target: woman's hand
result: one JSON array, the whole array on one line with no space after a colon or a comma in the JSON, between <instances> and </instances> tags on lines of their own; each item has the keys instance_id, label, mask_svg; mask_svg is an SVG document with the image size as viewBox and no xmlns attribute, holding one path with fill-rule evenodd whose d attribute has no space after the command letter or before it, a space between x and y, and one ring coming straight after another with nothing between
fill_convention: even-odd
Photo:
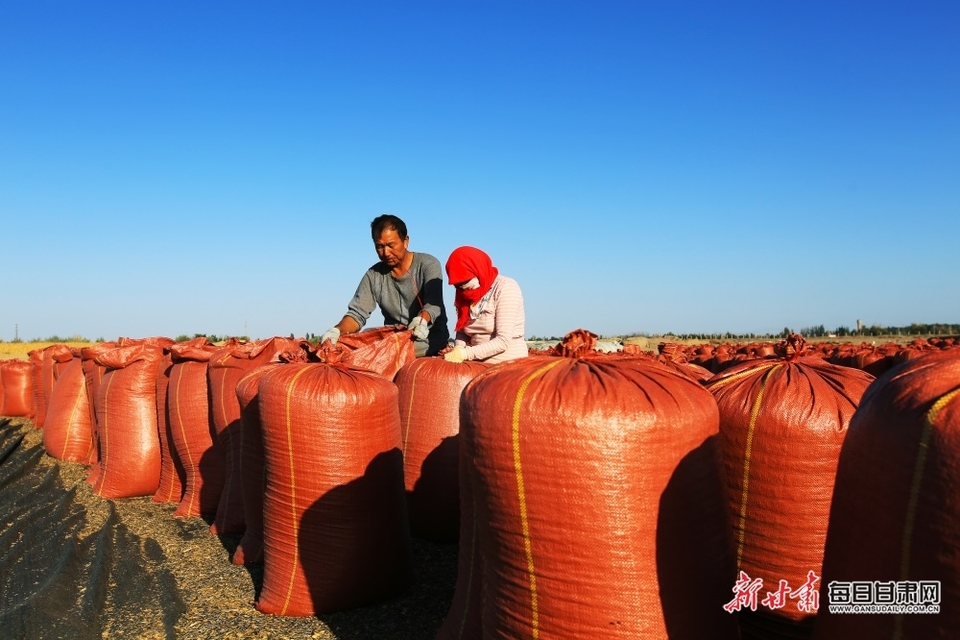
<instances>
[{"instance_id":1,"label":"woman's hand","mask_svg":"<svg viewBox=\"0 0 960 640\"><path fill-rule=\"evenodd\" d=\"M460 363L466 360L466 351L463 347L455 346L444 354L444 359L449 362Z\"/></svg>"}]
</instances>

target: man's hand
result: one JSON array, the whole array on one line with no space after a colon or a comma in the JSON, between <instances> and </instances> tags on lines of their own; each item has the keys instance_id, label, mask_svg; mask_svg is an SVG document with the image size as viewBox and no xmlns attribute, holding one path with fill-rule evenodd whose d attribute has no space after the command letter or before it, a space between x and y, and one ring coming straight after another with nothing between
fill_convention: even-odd
<instances>
[{"instance_id":1,"label":"man's hand","mask_svg":"<svg viewBox=\"0 0 960 640\"><path fill-rule=\"evenodd\" d=\"M328 341L333 345L336 345L339 339L341 333L338 328L335 327L330 329L323 334L320 339L320 345Z\"/></svg>"},{"instance_id":2,"label":"man's hand","mask_svg":"<svg viewBox=\"0 0 960 640\"><path fill-rule=\"evenodd\" d=\"M422 316L417 316L408 324L408 328L413 332L415 339L420 340L426 340L429 334L429 326L426 320Z\"/></svg>"}]
</instances>

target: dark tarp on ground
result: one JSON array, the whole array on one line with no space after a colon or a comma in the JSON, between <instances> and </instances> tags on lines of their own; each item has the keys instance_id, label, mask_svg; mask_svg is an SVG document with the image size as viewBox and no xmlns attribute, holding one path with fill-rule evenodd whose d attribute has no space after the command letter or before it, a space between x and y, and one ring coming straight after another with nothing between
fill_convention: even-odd
<instances>
[{"instance_id":1,"label":"dark tarp on ground","mask_svg":"<svg viewBox=\"0 0 960 640\"><path fill-rule=\"evenodd\" d=\"M4 638L98 638L116 635L133 620L142 621L144 629L175 638L174 624L186 609L171 573L163 567L164 555L157 541L137 537L121 523L111 502L105 500L106 517L88 519L87 509L76 500L75 489L65 490L56 462L44 457L42 440L28 446L23 437L32 424L21 420L0 419L0 629Z\"/></svg>"}]
</instances>

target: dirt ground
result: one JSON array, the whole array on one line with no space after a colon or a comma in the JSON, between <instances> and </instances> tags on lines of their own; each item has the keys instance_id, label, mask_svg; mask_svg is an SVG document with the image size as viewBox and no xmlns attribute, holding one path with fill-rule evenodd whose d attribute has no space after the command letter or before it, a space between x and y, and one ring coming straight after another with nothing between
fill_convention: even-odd
<instances>
[{"instance_id":1,"label":"dirt ground","mask_svg":"<svg viewBox=\"0 0 960 640\"><path fill-rule=\"evenodd\" d=\"M66 595L72 587L93 594L91 572L108 571L112 582L103 602L90 602L92 594L83 600L89 617L84 626L74 619L70 638L283 639L433 639L450 607L457 575L457 546L413 539L414 581L405 592L381 603L314 617L284 617L261 614L253 606L263 582L263 566L236 566L229 560L241 536L213 536L205 518L173 518L174 505L154 502L150 497L107 500L94 494L86 479L88 467L43 455L43 432L26 419L15 418L11 421L25 437L20 446L29 459L38 461L36 491L50 491L51 481L56 485L52 503L69 502L71 511L81 513L85 523L81 535L56 551L62 562L50 562L49 574L35 587L38 593L0 593L0 618L10 613L5 606L30 609L32 600L42 600L51 591ZM131 613L127 596L111 592L120 581L152 590L148 605ZM32 612L29 632L24 637L61 638L54 618ZM119 531L128 543L122 550L141 557L141 564L127 562L119 573L108 568L122 559L110 558L122 549L115 544ZM99 540L96 561L88 566L86 572L76 569L86 565L82 558L70 561L89 540ZM16 511L4 500L10 491L9 483L0 482L0 504ZM61 608L68 608L69 600L61 600ZM17 544L30 544L26 536ZM0 628L0 637L11 637Z\"/></svg>"}]
</instances>

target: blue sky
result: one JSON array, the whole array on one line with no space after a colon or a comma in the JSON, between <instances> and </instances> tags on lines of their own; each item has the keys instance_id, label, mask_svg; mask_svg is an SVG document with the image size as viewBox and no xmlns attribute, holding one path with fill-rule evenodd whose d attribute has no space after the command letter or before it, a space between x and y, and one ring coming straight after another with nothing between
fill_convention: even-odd
<instances>
[{"instance_id":1,"label":"blue sky","mask_svg":"<svg viewBox=\"0 0 960 640\"><path fill-rule=\"evenodd\" d=\"M320 334L339 320L365 269L376 260L368 225L379 213L395 213L408 223L412 249L444 259L460 244L479 246L523 288L529 336L559 335L581 327L603 335L679 332L775 333L786 327L960 322L960 4L940 2L728 2L286 2L282 3L38 2L0 3L0 339L82 335L92 339L204 333L259 336Z\"/></svg>"}]
</instances>

